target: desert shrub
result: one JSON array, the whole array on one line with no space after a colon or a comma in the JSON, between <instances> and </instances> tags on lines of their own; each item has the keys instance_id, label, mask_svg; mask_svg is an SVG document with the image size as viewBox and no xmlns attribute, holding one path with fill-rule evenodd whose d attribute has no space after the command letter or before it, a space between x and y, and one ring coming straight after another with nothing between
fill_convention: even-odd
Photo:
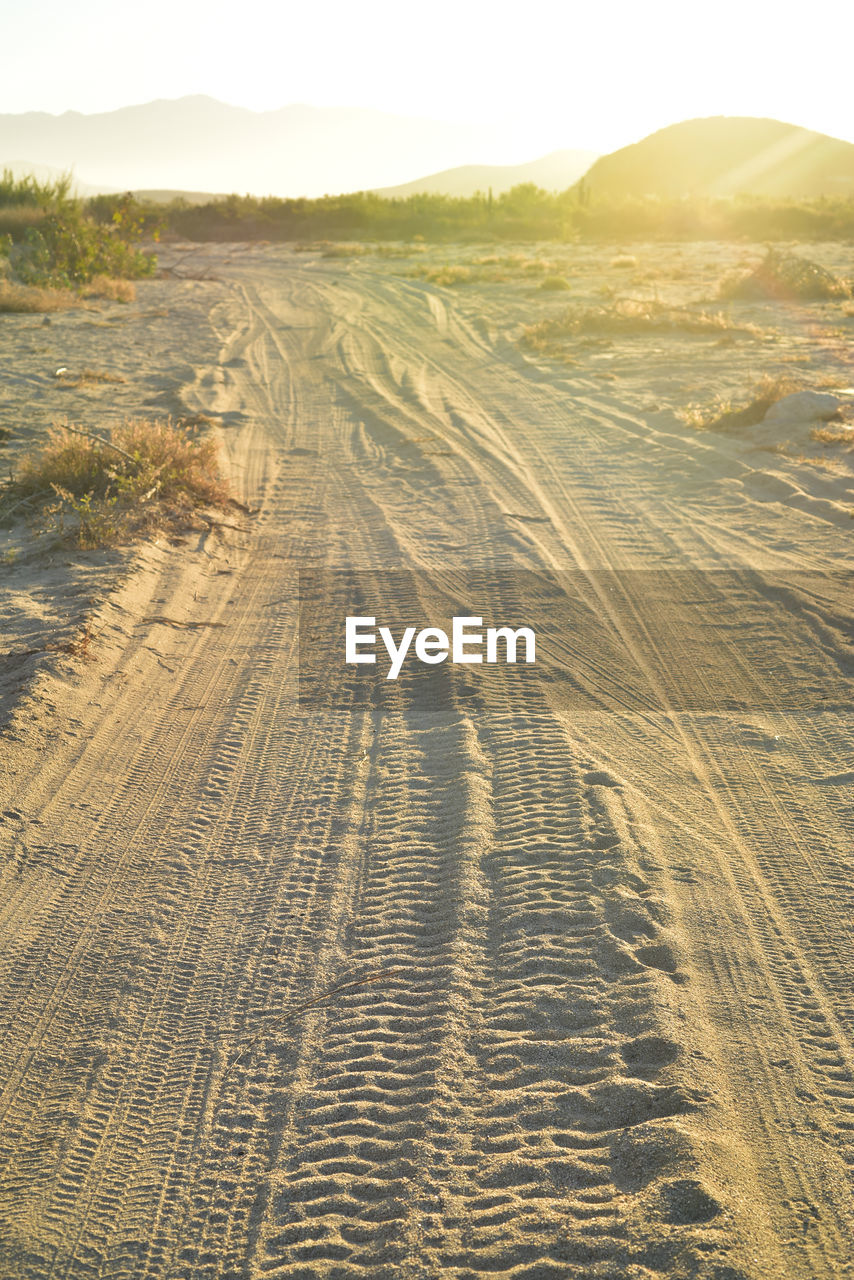
<instances>
[{"instance_id":1,"label":"desert shrub","mask_svg":"<svg viewBox=\"0 0 854 1280\"><path fill-rule=\"evenodd\" d=\"M565 291L571 288L569 281L564 276L553 274L544 277L539 283L537 288L547 291Z\"/></svg>"},{"instance_id":2,"label":"desert shrub","mask_svg":"<svg viewBox=\"0 0 854 1280\"><path fill-rule=\"evenodd\" d=\"M39 225L28 229L14 261L16 273L24 283L42 286L65 288L87 284L99 276L137 278L152 274L156 266L154 257L139 250L115 230L100 225L86 218L77 205L46 213Z\"/></svg>"},{"instance_id":3,"label":"desert shrub","mask_svg":"<svg viewBox=\"0 0 854 1280\"><path fill-rule=\"evenodd\" d=\"M51 430L43 450L23 460L19 475L0 491L0 512L25 502L40 513L50 527L81 546L89 547L125 540L149 529L186 524L195 508L224 505L228 500L228 488L218 469L216 441L192 430L166 422L130 420L113 431L108 440L67 426Z\"/></svg>"},{"instance_id":4,"label":"desert shrub","mask_svg":"<svg viewBox=\"0 0 854 1280\"><path fill-rule=\"evenodd\" d=\"M37 287L58 288L78 287L101 277L132 279L151 274L157 265L152 255L142 252L137 245L142 236L149 233L150 216L130 197L112 197L110 224L106 225L89 216L82 202L71 195L71 180L67 176L51 183L40 183L32 176L16 179L8 169L0 179L0 241L12 271L21 283Z\"/></svg>"},{"instance_id":5,"label":"desert shrub","mask_svg":"<svg viewBox=\"0 0 854 1280\"><path fill-rule=\"evenodd\" d=\"M719 286L719 296L726 299L787 301L792 300L826 300L849 296L852 287L818 264L793 254L787 254L771 248L758 266L746 272L726 277Z\"/></svg>"}]
</instances>

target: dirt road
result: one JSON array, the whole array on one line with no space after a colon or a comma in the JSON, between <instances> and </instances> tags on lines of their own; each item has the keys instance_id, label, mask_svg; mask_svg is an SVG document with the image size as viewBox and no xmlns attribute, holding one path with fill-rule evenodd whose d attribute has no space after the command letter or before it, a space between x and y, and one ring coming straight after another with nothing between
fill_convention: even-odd
<instances>
[{"instance_id":1,"label":"dirt road","mask_svg":"<svg viewBox=\"0 0 854 1280\"><path fill-rule=\"evenodd\" d=\"M0 1276L167 1280L279 1276L302 1280L506 1276L515 1280L835 1278L853 1273L854 1059L850 521L841 505L725 444L637 411L601 382L527 361L474 299L387 272L274 252L224 268L225 298L214 315L223 346L217 368L198 369L183 393L190 409L244 416L223 434L235 487L260 512L182 549L153 550L103 612L101 637L76 680L30 700L0 754L9 793L3 817ZM543 679L520 682L509 669L441 668L441 702L432 710L409 681L350 706L344 676L331 704L298 702L298 570L317 569L309 609L347 605L345 570L373 570L389 605L426 627L443 594L504 584L507 610L549 609L572 574L578 622L550 640Z\"/></svg>"}]
</instances>

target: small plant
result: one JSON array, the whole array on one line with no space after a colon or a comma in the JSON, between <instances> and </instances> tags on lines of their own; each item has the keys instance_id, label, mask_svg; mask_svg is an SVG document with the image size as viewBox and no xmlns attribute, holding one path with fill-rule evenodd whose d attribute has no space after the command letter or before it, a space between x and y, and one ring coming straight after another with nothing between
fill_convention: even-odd
<instances>
[{"instance_id":1,"label":"small plant","mask_svg":"<svg viewBox=\"0 0 854 1280\"><path fill-rule=\"evenodd\" d=\"M118 494L107 494L97 499L94 490L78 496L59 485L51 482L51 488L59 501L44 507L43 515L47 517L47 523L53 525L62 540L67 540L69 532L66 525L66 513L72 518L71 539L82 548L92 548L111 544L116 541L120 528L115 509L118 501Z\"/></svg>"}]
</instances>

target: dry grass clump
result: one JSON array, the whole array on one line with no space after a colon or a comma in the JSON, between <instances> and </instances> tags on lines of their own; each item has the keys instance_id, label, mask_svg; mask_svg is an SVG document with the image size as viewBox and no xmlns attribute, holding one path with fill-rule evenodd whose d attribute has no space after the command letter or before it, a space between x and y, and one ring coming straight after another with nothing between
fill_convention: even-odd
<instances>
[{"instance_id":1,"label":"dry grass clump","mask_svg":"<svg viewBox=\"0 0 854 1280\"><path fill-rule=\"evenodd\" d=\"M130 303L136 299L136 287L131 280L103 275L98 275L81 291L83 297L89 299L101 299L125 303Z\"/></svg>"},{"instance_id":2,"label":"dry grass clump","mask_svg":"<svg viewBox=\"0 0 854 1280\"><path fill-rule=\"evenodd\" d=\"M74 296L66 291L49 288L19 284L0 278L0 313L32 314L52 312L70 307L75 301Z\"/></svg>"},{"instance_id":3,"label":"dry grass clump","mask_svg":"<svg viewBox=\"0 0 854 1280\"><path fill-rule=\"evenodd\" d=\"M848 425L840 427L821 426L812 428L810 432L810 438L815 441L827 446L843 446L850 449L854 447L854 426Z\"/></svg>"},{"instance_id":4,"label":"dry grass clump","mask_svg":"<svg viewBox=\"0 0 854 1280\"><path fill-rule=\"evenodd\" d=\"M684 420L697 429L723 431L734 430L759 424L773 405L786 396L804 389L803 384L785 375L774 376L765 374L752 389L747 403L737 407L733 406L731 402L720 400L710 409L692 405L682 414Z\"/></svg>"},{"instance_id":5,"label":"dry grass clump","mask_svg":"<svg viewBox=\"0 0 854 1280\"><path fill-rule=\"evenodd\" d=\"M757 301L829 300L851 296L851 285L812 261L771 248L761 263L752 270L725 277L718 288L721 299Z\"/></svg>"},{"instance_id":6,"label":"dry grass clump","mask_svg":"<svg viewBox=\"0 0 854 1280\"><path fill-rule=\"evenodd\" d=\"M670 306L656 300L616 299L611 305L588 308L569 308L559 316L526 326L522 336L522 344L537 350L548 350L555 341L562 338L592 336L620 337L643 336L653 333L682 333L715 336L738 333L755 336L754 326L734 326L725 315Z\"/></svg>"},{"instance_id":7,"label":"dry grass clump","mask_svg":"<svg viewBox=\"0 0 854 1280\"><path fill-rule=\"evenodd\" d=\"M23 460L19 475L0 490L0 517L22 507L65 540L87 549L117 543L159 529L174 529L192 523L193 512L200 508L225 506L229 500L228 488L218 469L216 442L169 422L130 419L106 438L69 425L52 430L42 451Z\"/></svg>"}]
</instances>

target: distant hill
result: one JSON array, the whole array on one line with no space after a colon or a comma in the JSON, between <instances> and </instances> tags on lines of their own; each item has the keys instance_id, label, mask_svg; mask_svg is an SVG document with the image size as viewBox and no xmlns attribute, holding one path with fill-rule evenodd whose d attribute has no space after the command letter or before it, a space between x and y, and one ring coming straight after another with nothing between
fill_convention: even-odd
<instances>
[{"instance_id":1,"label":"distant hill","mask_svg":"<svg viewBox=\"0 0 854 1280\"><path fill-rule=\"evenodd\" d=\"M99 114L66 113L58 116L37 112L0 116L0 169L5 157L26 157L36 166L46 165L63 171L72 168L82 184L99 189L137 190L220 191L259 195L310 196L365 190L400 182L415 172L429 173L476 159L499 158L506 143L500 126L479 126L404 117L367 109L325 108L296 105L259 113L198 95L159 101Z\"/></svg>"},{"instance_id":2,"label":"distant hill","mask_svg":"<svg viewBox=\"0 0 854 1280\"><path fill-rule=\"evenodd\" d=\"M593 195L679 197L683 195L728 196L738 194L786 198L804 198L825 195L854 195L854 144L771 119L744 117L714 117L687 121L662 129L634 144L597 159L583 179Z\"/></svg>"},{"instance_id":3,"label":"distant hill","mask_svg":"<svg viewBox=\"0 0 854 1280\"><path fill-rule=\"evenodd\" d=\"M490 189L497 195L523 183L533 183L542 189L560 191L572 185L587 171L596 158L596 153L582 150L559 150L533 161L518 165L467 165L445 170L408 183L379 189L376 194L391 198L400 198L418 194L438 194L456 197L470 197L479 191L485 193Z\"/></svg>"}]
</instances>

